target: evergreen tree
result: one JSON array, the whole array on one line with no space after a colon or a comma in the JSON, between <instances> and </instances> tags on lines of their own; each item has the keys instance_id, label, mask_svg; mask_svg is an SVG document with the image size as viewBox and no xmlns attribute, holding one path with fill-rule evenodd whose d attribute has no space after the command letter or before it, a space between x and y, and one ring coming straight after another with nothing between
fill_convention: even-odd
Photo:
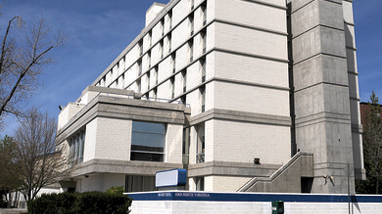
<instances>
[{"instance_id":1,"label":"evergreen tree","mask_svg":"<svg viewBox=\"0 0 382 214\"><path fill-rule=\"evenodd\" d=\"M364 129L363 138L364 159L367 178L365 181L361 181L357 182L357 193L361 193L376 194L381 193L382 187L381 183L382 179L382 126L381 107L378 102L378 98L373 91L368 104L368 111L366 115L366 119L363 124Z\"/></svg>"}]
</instances>

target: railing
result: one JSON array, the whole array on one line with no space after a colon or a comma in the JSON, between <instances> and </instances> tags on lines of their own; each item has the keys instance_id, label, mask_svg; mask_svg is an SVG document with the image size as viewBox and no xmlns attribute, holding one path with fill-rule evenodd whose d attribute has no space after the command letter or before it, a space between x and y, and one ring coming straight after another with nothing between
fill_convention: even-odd
<instances>
[{"instance_id":1,"label":"railing","mask_svg":"<svg viewBox=\"0 0 382 214\"><path fill-rule=\"evenodd\" d=\"M200 153L196 155L197 164L198 163L204 163L205 161L205 154L204 153Z\"/></svg>"}]
</instances>

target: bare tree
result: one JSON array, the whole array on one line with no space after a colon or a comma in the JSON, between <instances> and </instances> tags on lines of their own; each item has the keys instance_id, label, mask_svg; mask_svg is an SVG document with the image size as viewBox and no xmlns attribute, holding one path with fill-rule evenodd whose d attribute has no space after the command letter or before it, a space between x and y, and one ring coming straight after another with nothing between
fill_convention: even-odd
<instances>
[{"instance_id":1,"label":"bare tree","mask_svg":"<svg viewBox=\"0 0 382 214\"><path fill-rule=\"evenodd\" d=\"M36 19L34 24L29 28L27 27L21 17L16 16L9 20L6 27L0 29L4 29L1 33L4 35L1 42L0 63L0 129L3 116L8 113L13 114L20 115L21 112L17 105L28 97L39 85L37 79L38 75L41 74L43 66L51 62L52 60L48 53L53 49L62 45L64 39L61 35L50 37L50 29L43 18Z\"/></svg>"},{"instance_id":2,"label":"bare tree","mask_svg":"<svg viewBox=\"0 0 382 214\"><path fill-rule=\"evenodd\" d=\"M62 155L60 150L56 149L61 147L56 142L56 130L57 128L55 119L49 118L47 114L42 114L36 109L32 109L27 112L27 116L21 119L19 128L16 131L15 136L15 140L18 146L16 157L18 161L18 171L21 175L21 186L20 188L27 200L33 200L42 187L55 183L66 178L70 172L67 166L69 158Z\"/></svg>"}]
</instances>

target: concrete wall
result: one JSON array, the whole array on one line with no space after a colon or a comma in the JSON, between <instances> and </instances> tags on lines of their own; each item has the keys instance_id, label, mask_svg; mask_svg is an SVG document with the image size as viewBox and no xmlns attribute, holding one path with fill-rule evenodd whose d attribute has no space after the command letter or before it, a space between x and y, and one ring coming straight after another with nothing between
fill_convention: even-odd
<instances>
[{"instance_id":1,"label":"concrete wall","mask_svg":"<svg viewBox=\"0 0 382 214\"><path fill-rule=\"evenodd\" d=\"M350 211L348 205L347 195L339 195L285 194L251 194L196 192L188 192L181 191L177 192L160 192L129 194L128 196L134 198L130 209L132 214L161 213L167 214L178 213L199 213L203 214L216 213L232 214L241 213L262 213L267 214L272 213L272 207L271 202L280 200L284 202L284 214L299 214L312 213L316 214L327 213L343 214L352 213L357 214L366 213L375 214L380 213L380 209L382 209L381 196L371 196L361 195L351 196L350 207Z\"/></svg>"},{"instance_id":2,"label":"concrete wall","mask_svg":"<svg viewBox=\"0 0 382 214\"><path fill-rule=\"evenodd\" d=\"M358 118L357 112L353 110L354 117L351 113L351 94L357 91L353 85L349 85L348 71L347 46L351 45L353 41L346 41L346 32L344 22L344 16L349 18L348 1L328 1L317 0L313 1L288 1L291 18L291 54L290 59L293 65L293 72L291 76L293 80L295 119L295 137L298 151L314 153L315 178L312 188L312 192L347 193L347 173L351 177L350 182L351 191L354 192L354 179L353 144L359 144L359 138L352 133L352 117ZM336 179L336 185L321 187L320 176L333 175ZM351 172L347 171L347 164L350 164ZM358 141L353 143L353 138Z\"/></svg>"}]
</instances>

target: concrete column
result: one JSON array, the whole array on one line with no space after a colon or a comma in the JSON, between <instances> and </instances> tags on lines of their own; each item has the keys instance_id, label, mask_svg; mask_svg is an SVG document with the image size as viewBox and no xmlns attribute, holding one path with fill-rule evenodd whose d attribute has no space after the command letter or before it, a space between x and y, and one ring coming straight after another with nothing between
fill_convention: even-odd
<instances>
[{"instance_id":1,"label":"concrete column","mask_svg":"<svg viewBox=\"0 0 382 214\"><path fill-rule=\"evenodd\" d=\"M348 193L347 165L349 162L353 170L353 146L348 75L343 6L342 0L290 0L288 4L290 11L290 20L289 31L291 38L291 51L290 55L291 67L292 95L294 99L294 114L295 142L298 151L314 153L314 178L311 192L318 193ZM350 172L350 184L351 192L354 192L354 170ZM325 176L332 176L332 181L328 178L325 183Z\"/></svg>"}]
</instances>

